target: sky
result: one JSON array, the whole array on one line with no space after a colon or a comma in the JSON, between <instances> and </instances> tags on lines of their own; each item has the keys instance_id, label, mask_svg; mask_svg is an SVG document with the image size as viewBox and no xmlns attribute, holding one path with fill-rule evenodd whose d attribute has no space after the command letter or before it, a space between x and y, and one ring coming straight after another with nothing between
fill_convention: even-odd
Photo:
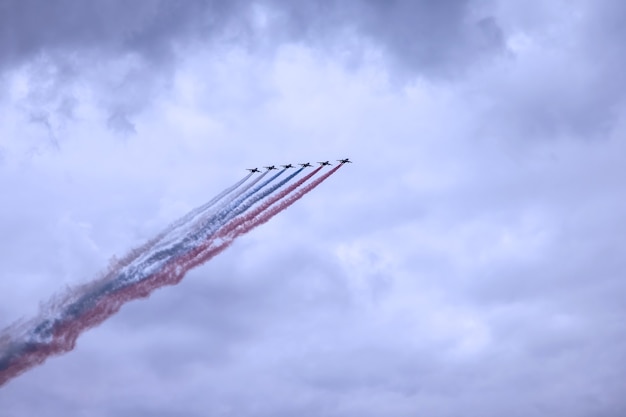
<instances>
[{"instance_id":1,"label":"sky","mask_svg":"<svg viewBox=\"0 0 626 417\"><path fill-rule=\"evenodd\" d=\"M246 168L349 157L353 160L307 196L263 226L238 239L226 252L193 271L177 286L157 290L150 298L131 302L105 323L82 334L72 352L52 358L0 387L0 416L384 416L622 416L626 411L626 310L625 297L626 192L626 81L623 76L626 6L618 0L403 0L293 1L159 0L5 0L0 3L0 257L0 329L35 316L52 297L96 278L111 262L159 233L170 223L244 177Z\"/></svg>"}]
</instances>

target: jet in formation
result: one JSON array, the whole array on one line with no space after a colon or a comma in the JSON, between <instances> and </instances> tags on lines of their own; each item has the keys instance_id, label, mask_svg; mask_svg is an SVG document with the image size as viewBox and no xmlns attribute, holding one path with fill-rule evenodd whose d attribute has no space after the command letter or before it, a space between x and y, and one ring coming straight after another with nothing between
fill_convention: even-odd
<instances>
[{"instance_id":1,"label":"jet in formation","mask_svg":"<svg viewBox=\"0 0 626 417\"><path fill-rule=\"evenodd\" d=\"M326 161L321 161L317 163L321 166L328 166L333 165L328 160ZM340 164L353 163L347 158L337 160ZM267 171L275 170L279 169L274 165L264 166ZM307 162L303 163L296 164L304 168L308 167L312 167L311 163ZM257 168L248 168L247 170L253 173L257 173L262 172ZM295 165L291 164L281 165L284 169L295 168Z\"/></svg>"}]
</instances>

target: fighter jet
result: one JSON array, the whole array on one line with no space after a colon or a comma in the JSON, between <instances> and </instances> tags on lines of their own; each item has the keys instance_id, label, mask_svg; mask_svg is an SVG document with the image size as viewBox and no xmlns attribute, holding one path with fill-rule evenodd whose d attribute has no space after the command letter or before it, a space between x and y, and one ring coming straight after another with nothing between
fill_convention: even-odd
<instances>
[{"instance_id":1,"label":"fighter jet","mask_svg":"<svg viewBox=\"0 0 626 417\"><path fill-rule=\"evenodd\" d=\"M258 173L261 171L257 168L252 168L254 169L246 169L252 173Z\"/></svg>"},{"instance_id":2,"label":"fighter jet","mask_svg":"<svg viewBox=\"0 0 626 417\"><path fill-rule=\"evenodd\" d=\"M353 162L348 159L350 158L344 158L346 159L341 159L337 161L341 163L340 164L348 163L352 163Z\"/></svg>"},{"instance_id":3,"label":"fighter jet","mask_svg":"<svg viewBox=\"0 0 626 417\"><path fill-rule=\"evenodd\" d=\"M289 168L293 168L295 167L291 164L286 164L288 165L281 165L282 167L286 169Z\"/></svg>"},{"instance_id":4,"label":"fighter jet","mask_svg":"<svg viewBox=\"0 0 626 417\"><path fill-rule=\"evenodd\" d=\"M277 168L273 165L269 165L271 166L267 166L263 167L265 168L269 171L273 170L277 170Z\"/></svg>"},{"instance_id":5,"label":"fighter jet","mask_svg":"<svg viewBox=\"0 0 626 417\"><path fill-rule=\"evenodd\" d=\"M328 161L323 161L325 162L317 162L322 166L333 165Z\"/></svg>"},{"instance_id":6,"label":"fighter jet","mask_svg":"<svg viewBox=\"0 0 626 417\"><path fill-rule=\"evenodd\" d=\"M308 163L300 163L299 165L304 168L305 167L312 167L312 165L311 164L307 162Z\"/></svg>"}]
</instances>

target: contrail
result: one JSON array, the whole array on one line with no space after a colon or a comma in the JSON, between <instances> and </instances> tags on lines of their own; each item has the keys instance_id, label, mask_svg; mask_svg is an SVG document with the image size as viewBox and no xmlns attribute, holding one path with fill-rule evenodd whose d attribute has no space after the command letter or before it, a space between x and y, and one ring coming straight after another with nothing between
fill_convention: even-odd
<instances>
[{"instance_id":1,"label":"contrail","mask_svg":"<svg viewBox=\"0 0 626 417\"><path fill-rule=\"evenodd\" d=\"M169 234L173 230L193 220L195 217L204 212L242 185L244 182L254 174L250 173L248 175L232 186L224 190L210 201L196 208L181 218L169 225L159 236ZM263 175L256 178L253 182L239 192L243 192L262 178Z\"/></svg>"},{"instance_id":2,"label":"contrail","mask_svg":"<svg viewBox=\"0 0 626 417\"><path fill-rule=\"evenodd\" d=\"M207 203L191 212L175 222L157 237L146 244L140 249L151 248L157 249L172 244L172 241L180 238L180 234L185 231L185 225L190 229L196 228L193 226L215 212L221 210L229 204L235 199L239 197L266 176L269 171L265 171L253 181L227 198L224 198L235 190L253 174L248 174L245 178L233 186L225 190L216 197ZM259 187L260 188L274 180L278 175L275 176ZM172 233L175 229L184 229L175 234ZM141 250L139 256L145 253L147 250ZM165 237L168 235L170 235L166 241ZM219 201L220 204L214 207Z\"/></svg>"},{"instance_id":3,"label":"contrail","mask_svg":"<svg viewBox=\"0 0 626 417\"><path fill-rule=\"evenodd\" d=\"M123 271L132 264L137 264L139 258L153 252L176 239L181 239L179 230L176 234L171 233L178 228L184 230L192 227L187 223L194 223L194 218L199 216L203 217L207 215L201 213L212 208L216 203L221 202L215 210L223 207L260 181L269 172L266 171L249 184L233 193L239 187L253 174L249 174L237 183L223 191L209 202L193 210L169 226L155 238L138 248L134 249L120 261L116 262L108 268L108 272L101 278L75 289L70 297L64 302L66 315L79 316L84 310L89 308L99 301L105 294L117 290L122 286L132 284L128 280L129 276L136 279L136 271L142 269L138 267L128 273ZM36 327L37 333L46 334L53 322L43 323ZM279 175L275 175L269 183Z\"/></svg>"},{"instance_id":4,"label":"contrail","mask_svg":"<svg viewBox=\"0 0 626 417\"><path fill-rule=\"evenodd\" d=\"M128 266L132 262L152 248L175 230L185 225L190 222L196 217L209 209L222 199L235 190L248 180L254 174L250 173L233 185L224 190L208 202L194 209L183 217L172 223L154 238L145 243L139 247L131 249L122 259L112 261L107 271L98 281L108 281L124 267ZM267 171L261 175L232 197L235 198L255 184L267 174ZM87 284L87 286L92 287L93 283Z\"/></svg>"},{"instance_id":5,"label":"contrail","mask_svg":"<svg viewBox=\"0 0 626 417\"><path fill-rule=\"evenodd\" d=\"M266 208L280 200L274 197L269 204L265 203L246 216L236 218L217 233L218 236L203 242L192 250L176 258L164 265L162 269L155 273L131 286L125 288L114 296L116 300L112 305L121 305L130 300L149 296L151 292L160 287L168 285L175 285L183 278L187 271L206 262L227 248L238 237L267 222L274 216L290 206L324 181L342 166L338 166L311 183L305 186L269 210ZM283 196L292 191L299 185L320 171L320 167L281 193ZM216 238L220 238L220 244L212 246Z\"/></svg>"},{"instance_id":6,"label":"contrail","mask_svg":"<svg viewBox=\"0 0 626 417\"><path fill-rule=\"evenodd\" d=\"M189 240L201 238L207 238L210 234L214 233L216 229L232 219L233 218L243 213L257 203L271 194L278 189L282 187L299 174L305 168L300 168L284 179L261 193L252 195L245 199L240 199L218 214L215 219L212 219L204 225L205 227L198 228L196 232L187 236ZM208 230L206 226L212 226Z\"/></svg>"},{"instance_id":7,"label":"contrail","mask_svg":"<svg viewBox=\"0 0 626 417\"><path fill-rule=\"evenodd\" d=\"M285 190L278 196L267 202L252 212L234 220L220 229L216 236L203 244L205 253L200 252L196 259L191 261L189 269L204 263L230 246L236 238L269 221L272 217L286 209L324 181L338 170L343 165L338 165L327 173L298 190L289 197L284 198L290 190ZM311 176L321 169L321 167L307 176ZM277 202L279 202L275 207L267 208ZM304 182L307 178L304 178L300 181ZM211 247L212 243L216 245Z\"/></svg>"},{"instance_id":8,"label":"contrail","mask_svg":"<svg viewBox=\"0 0 626 417\"><path fill-rule=\"evenodd\" d=\"M117 277L106 284L106 288L96 290L101 293L117 291L124 286L133 285L138 281L144 279L157 269L162 261L174 258L192 250L199 242L208 238L227 222L237 215L246 211L255 204L289 182L304 169L301 168L271 187L261 192L263 188L270 184L287 170L282 170L271 178L244 195L229 203L236 195L221 203L221 209L218 213L208 217L198 226L199 221L195 222L194 231L188 233L178 241L164 248L160 245L149 252L133 265L124 268ZM81 299L76 305L84 304ZM241 195L242 191L236 194Z\"/></svg>"},{"instance_id":9,"label":"contrail","mask_svg":"<svg viewBox=\"0 0 626 417\"><path fill-rule=\"evenodd\" d=\"M167 247L160 245L137 261L137 265L129 265L114 281L110 282L111 290L116 290L123 286L130 285L153 272L153 266L158 268L159 262L184 253L192 249L201 239L205 239L212 234L227 221L234 217L229 214L235 209L243 212L256 202L270 194L293 178L300 170L281 181L267 190L259 192L286 171L282 170L260 185L232 202L227 201L221 204L219 212L202 221L197 221L193 227L194 231L190 231L178 241Z\"/></svg>"},{"instance_id":10,"label":"contrail","mask_svg":"<svg viewBox=\"0 0 626 417\"><path fill-rule=\"evenodd\" d=\"M275 215L288 207L318 185L339 168L338 166L325 175L294 192L300 186L319 171L321 167L296 182L277 194L271 195L301 171L296 172L257 196L253 195L282 174L284 170L244 195L245 190L239 190L235 199L221 215L210 216L201 226L206 229L194 239L180 238L194 245L186 251L174 251L163 254L165 259L158 259L152 264L141 263L146 270L135 271L139 276L130 279L131 285L111 288L105 287L121 278L117 273L138 262L138 258L151 259L154 254L154 248L148 247L141 253L145 245L131 252L109 270L103 277L72 292L56 302L61 305L56 314L28 323L34 327L30 331L20 328L22 335L16 335L14 329L9 328L0 335L0 386L30 368L44 362L49 356L72 350L77 338L82 332L99 324L118 311L124 303L138 298L147 297L157 288L178 283L189 270L209 260L228 247L239 236L266 222ZM209 208L227 196L232 200L232 192L244 183L244 179L212 200L181 219L166 229L166 234L198 217L202 207ZM261 200L261 204L249 213L245 214L248 209ZM217 221L218 227L212 227L211 220ZM247 189L255 184L248 184Z\"/></svg>"},{"instance_id":11,"label":"contrail","mask_svg":"<svg viewBox=\"0 0 626 417\"><path fill-rule=\"evenodd\" d=\"M286 209L320 184L339 169L343 165L338 165L327 173L297 191L270 209L263 208L265 204L247 215L235 219L218 232L217 236L204 242L192 251L164 266L162 270L146 279L141 281L137 286L133 286L133 290L138 292L131 295L123 294L130 299L146 297L155 289L167 285L175 285L181 281L187 271L207 262L230 246L236 238L267 222L275 215ZM306 177L310 177L321 169L320 167Z\"/></svg>"}]
</instances>

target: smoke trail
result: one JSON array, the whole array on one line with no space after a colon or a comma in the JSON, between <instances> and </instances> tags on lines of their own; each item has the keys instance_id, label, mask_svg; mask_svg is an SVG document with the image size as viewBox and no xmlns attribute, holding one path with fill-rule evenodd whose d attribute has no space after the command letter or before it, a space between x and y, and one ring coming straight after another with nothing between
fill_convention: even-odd
<instances>
[{"instance_id":1,"label":"smoke trail","mask_svg":"<svg viewBox=\"0 0 626 417\"><path fill-rule=\"evenodd\" d=\"M181 237L179 236L186 231L183 226L188 226L190 229L193 228L193 224L201 221L212 213L222 209L233 200L241 195L267 175L268 171L265 171L249 184L220 203L217 207L212 207L217 203L235 190L249 178L253 173L248 174L245 178L233 186L225 190L216 197L207 203L195 209L180 219L173 223L154 239L145 244L142 249L152 248L155 249L173 244L171 242ZM176 234L171 233L177 229L181 229ZM142 250L140 254L144 254L147 250ZM167 240L164 238L167 236Z\"/></svg>"},{"instance_id":2,"label":"smoke trail","mask_svg":"<svg viewBox=\"0 0 626 417\"><path fill-rule=\"evenodd\" d=\"M139 247L131 249L122 259L114 259L109 266L106 273L95 281L102 282L107 281L117 274L123 268L127 266L156 245L172 232L191 221L197 216L210 208L226 196L234 191L249 179L254 173L250 173L233 185L224 190L208 202L196 208L181 218L172 223L154 238L145 243ZM235 197L244 192L266 175L267 172L264 173L247 186L243 188L240 192L235 194ZM93 282L81 287L84 291L95 286Z\"/></svg>"},{"instance_id":3,"label":"smoke trail","mask_svg":"<svg viewBox=\"0 0 626 417\"><path fill-rule=\"evenodd\" d=\"M206 211L226 196L231 193L245 182L249 178L254 174L250 172L247 176L232 186L224 190L219 194L208 202L196 208L181 218L169 225L156 239L163 235L169 234L173 230L191 221L198 215ZM260 180L261 176L242 190L245 191L249 187Z\"/></svg>"},{"instance_id":4,"label":"smoke trail","mask_svg":"<svg viewBox=\"0 0 626 417\"><path fill-rule=\"evenodd\" d=\"M214 235L187 253L164 266L159 274L152 275L146 279L141 281L143 285L137 288L149 293L156 288L167 285L175 285L183 278L184 274L179 275L180 271L187 271L206 262L230 246L236 238L258 226L269 221L272 217L290 206L320 184L339 169L343 165L338 165L327 173L297 191L284 200L285 196L292 192L315 174L320 171L322 167L318 168L277 195L268 200L251 212L233 220L224 226ZM267 209L279 201L281 203L267 211ZM146 295L138 295L141 297Z\"/></svg>"},{"instance_id":5,"label":"smoke trail","mask_svg":"<svg viewBox=\"0 0 626 417\"><path fill-rule=\"evenodd\" d=\"M133 249L120 261L114 262L103 276L89 283L76 288L62 300L56 302L57 305L65 306L64 312L66 316L78 316L85 310L96 304L101 297L108 292L115 291L121 284L120 276L126 277L130 275L121 273L124 269L139 262L137 259L145 255L150 251L154 251L178 238L181 231L173 232L180 228L183 232L190 227L188 223L193 223L195 217L204 216L203 212L207 211L230 194L233 194L224 200L218 207L222 207L242 194L261 180L268 172L267 170L245 187L234 193L252 174L252 172L235 184L223 191L207 203L195 209L170 225L156 237L140 247ZM47 337L59 320L45 320L33 327L33 335Z\"/></svg>"},{"instance_id":6,"label":"smoke trail","mask_svg":"<svg viewBox=\"0 0 626 417\"><path fill-rule=\"evenodd\" d=\"M277 197L282 198L316 173L318 169L297 182L247 215L234 219L222 229L218 230L214 237L188 252L167 260L161 268L155 271L149 276L130 285L100 296L90 308L78 309L80 314L69 314L59 319L47 319L39 325L48 330L31 332L42 336L20 343L14 343L0 338L0 346L2 350L0 358L0 386L26 370L44 361L50 356L71 350L75 345L77 337L84 331L99 324L118 311L124 303L138 298L147 297L157 288L178 283L189 270L209 260L232 244L235 238L266 222L275 215L288 207L318 185L340 167L339 165L328 173L314 181L266 212L261 214L268 207L278 201ZM216 247L215 243L217 238L221 239Z\"/></svg>"},{"instance_id":7,"label":"smoke trail","mask_svg":"<svg viewBox=\"0 0 626 417\"><path fill-rule=\"evenodd\" d=\"M283 169L267 180L244 194L243 193L265 176L270 171L266 171L250 185L240 192L223 202L208 214L207 214L196 221L191 229L196 230L203 229L211 224L215 224L217 219L224 217L227 212L258 192L271 183L284 173L287 169ZM141 264L136 265L132 271L123 271L122 275L126 275L126 278L119 278L116 280L120 283L128 281L128 276L134 275L136 270L141 268L145 268L147 264L163 259L172 255L188 246L195 237L194 235L189 235L190 231L181 240L171 239L155 247L153 255L147 254L140 260Z\"/></svg>"},{"instance_id":8,"label":"smoke trail","mask_svg":"<svg viewBox=\"0 0 626 417\"><path fill-rule=\"evenodd\" d=\"M35 319L25 323L15 323L0 333L0 374L13 357L25 354L34 346L38 346L38 341L50 339L55 328L67 317L76 317L97 303L102 296L114 288L113 281L119 274L121 270L134 263L143 255L155 247L161 241L168 237L170 241L172 232L185 226L238 188L249 179L252 172L233 185L224 190L211 200L171 224L158 235L141 246L131 250L120 260L113 260L103 275L88 283L75 288L61 297L56 297L43 310L48 317L44 319ZM239 196L262 179L268 172L264 172L259 177L226 200L228 202ZM24 339L25 343L14 343L11 339ZM60 310L60 306L64 309L55 313L54 310Z\"/></svg>"},{"instance_id":9,"label":"smoke trail","mask_svg":"<svg viewBox=\"0 0 626 417\"><path fill-rule=\"evenodd\" d=\"M223 225L237 215L244 212L256 203L286 184L301 172L304 168L300 168L295 172L271 187L261 192L260 191L285 172L285 168L271 178L231 203L224 202L221 206L226 205L217 214L210 216L200 225L195 227L194 231L189 233L169 247L156 249L145 256L140 263L130 266L121 272L119 276L109 284L109 291L113 291L142 279L157 269L160 262L179 256L193 249L200 242L213 234Z\"/></svg>"},{"instance_id":10,"label":"smoke trail","mask_svg":"<svg viewBox=\"0 0 626 417\"><path fill-rule=\"evenodd\" d=\"M193 230L198 228L197 224L204 222L213 223L215 216L210 215L216 211L220 213L225 211L227 206L231 207L262 189L272 182L286 171L282 170L263 183L247 193L245 193L267 175L269 171L264 172L249 184L222 201L217 207L213 207L215 203L220 201L220 198L215 198L208 203L177 221L165 231L139 249L132 251L132 256L127 256L128 261L111 269L103 278L89 284L87 289L83 293L83 297L74 297L74 301L69 306L67 310L73 315L80 315L83 310L93 305L106 293L115 291L124 286L130 285L135 281L141 279L141 270L145 275L151 272L150 268L158 267L158 261L164 261L184 249L185 245L189 245L189 239L184 237ZM221 193L218 197L222 198L237 188L244 181L240 182ZM175 234L169 233L177 227L186 234L182 236L180 231ZM209 212L202 213L202 209ZM193 217L200 217L193 221ZM171 235L165 239L166 234Z\"/></svg>"},{"instance_id":11,"label":"smoke trail","mask_svg":"<svg viewBox=\"0 0 626 417\"><path fill-rule=\"evenodd\" d=\"M299 174L305 168L300 168L286 178L261 193L253 194L247 199L243 198L229 206L196 230L196 232L191 234L186 237L186 241L196 241L200 239L206 239L216 231L220 227L235 217L245 212L255 204L268 196L278 189L286 184ZM312 174L306 177L309 178Z\"/></svg>"},{"instance_id":12,"label":"smoke trail","mask_svg":"<svg viewBox=\"0 0 626 417\"><path fill-rule=\"evenodd\" d=\"M287 194L289 190L285 190L277 196L248 214L234 220L220 229L218 233L198 248L196 257L189 260L189 269L206 262L230 246L236 238L265 223L271 219L272 217L286 209L320 184L337 171L343 165L338 165L327 173L298 190L287 198L284 198ZM281 202L268 210L266 209L274 204L279 201ZM321 167L308 176L309 177L321 169ZM307 179L303 178L300 183L303 183Z\"/></svg>"}]
</instances>

